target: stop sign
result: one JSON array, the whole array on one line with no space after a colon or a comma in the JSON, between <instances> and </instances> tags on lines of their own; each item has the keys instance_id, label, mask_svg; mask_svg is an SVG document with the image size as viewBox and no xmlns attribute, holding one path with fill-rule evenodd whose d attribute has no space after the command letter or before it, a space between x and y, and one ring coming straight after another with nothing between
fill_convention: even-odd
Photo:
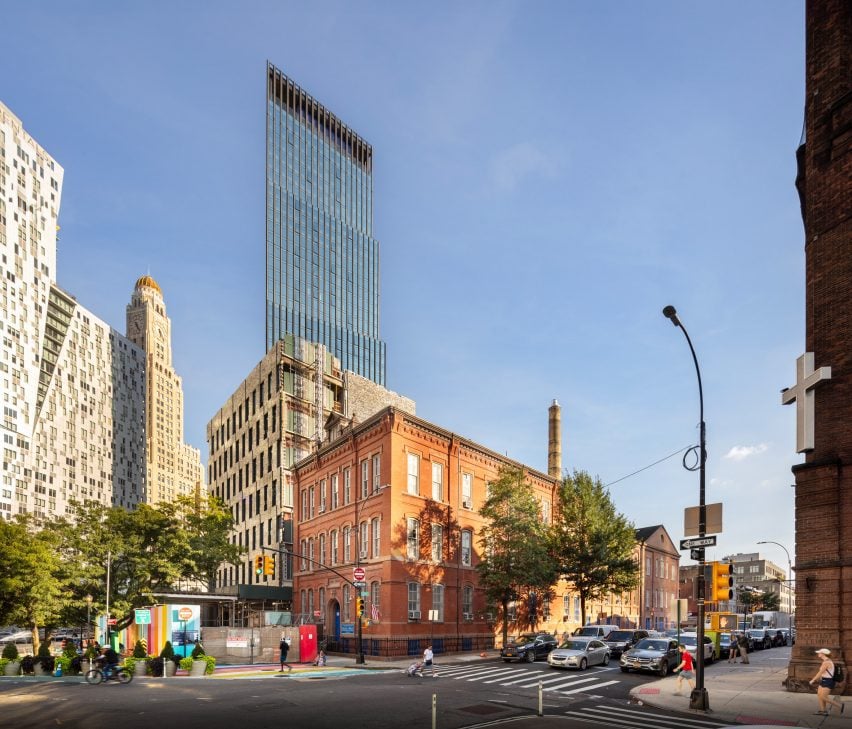
<instances>
[{"instance_id":1,"label":"stop sign","mask_svg":"<svg viewBox=\"0 0 852 729\"><path fill-rule=\"evenodd\" d=\"M180 620L185 621L189 621L193 616L193 612L191 608L187 607L181 607L178 612L178 616Z\"/></svg>"},{"instance_id":2,"label":"stop sign","mask_svg":"<svg viewBox=\"0 0 852 729\"><path fill-rule=\"evenodd\" d=\"M365 580L365 569L361 567L354 567L353 570L353 577L354 581L359 582Z\"/></svg>"}]
</instances>

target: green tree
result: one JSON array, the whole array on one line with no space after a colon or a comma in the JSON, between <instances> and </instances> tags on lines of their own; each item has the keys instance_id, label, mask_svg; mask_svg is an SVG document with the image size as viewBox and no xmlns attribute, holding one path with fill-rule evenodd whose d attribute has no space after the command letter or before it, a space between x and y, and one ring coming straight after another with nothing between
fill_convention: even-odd
<instances>
[{"instance_id":1,"label":"green tree","mask_svg":"<svg viewBox=\"0 0 852 729\"><path fill-rule=\"evenodd\" d=\"M580 599L582 624L586 623L586 604L611 592L622 593L635 588L638 583L639 570L634 557L635 529L625 517L617 512L608 492L598 478L593 480L585 471L574 471L573 475L565 477L559 491L553 534L553 550L559 565L559 575L572 585Z\"/></svg>"},{"instance_id":2,"label":"green tree","mask_svg":"<svg viewBox=\"0 0 852 729\"><path fill-rule=\"evenodd\" d=\"M763 611L776 611L780 610L779 597L777 593L770 591L766 591L746 589L738 591L740 605L744 607L748 612Z\"/></svg>"},{"instance_id":3,"label":"green tree","mask_svg":"<svg viewBox=\"0 0 852 729\"><path fill-rule=\"evenodd\" d=\"M26 625L31 631L34 652L38 652L40 640L39 628L47 624L55 624L67 602L67 597L63 588L58 535L50 530L37 531L31 519L20 517L12 521L0 520L0 554L4 555L0 562L0 624L15 624Z\"/></svg>"},{"instance_id":4,"label":"green tree","mask_svg":"<svg viewBox=\"0 0 852 729\"><path fill-rule=\"evenodd\" d=\"M537 617L530 608L530 596L537 608L542 599L550 599L557 576L557 566L548 548L549 527L542 519L540 505L521 469L503 467L496 481L489 484L489 495L479 512L487 521L480 534L481 554L477 569L489 602L501 605L503 644L508 640L508 615L510 603L525 598L527 607L526 622L533 628Z\"/></svg>"}]
</instances>

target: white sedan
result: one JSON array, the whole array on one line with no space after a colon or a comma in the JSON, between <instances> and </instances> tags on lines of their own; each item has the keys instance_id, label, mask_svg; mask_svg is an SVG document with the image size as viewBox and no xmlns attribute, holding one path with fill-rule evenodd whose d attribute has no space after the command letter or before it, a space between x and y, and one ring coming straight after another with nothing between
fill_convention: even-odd
<instances>
[{"instance_id":1,"label":"white sedan","mask_svg":"<svg viewBox=\"0 0 852 729\"><path fill-rule=\"evenodd\" d=\"M687 650L692 654L693 658L696 658L697 634L693 633L681 633L680 638L680 642L684 644ZM709 636L704 635L704 664L712 664L716 657L715 647Z\"/></svg>"},{"instance_id":2,"label":"white sedan","mask_svg":"<svg viewBox=\"0 0 852 729\"><path fill-rule=\"evenodd\" d=\"M608 665L610 658L610 649L606 644L597 639L585 637L573 637L564 642L560 646L549 653L547 660L550 666L556 668L576 668L583 670L592 665Z\"/></svg>"}]
</instances>

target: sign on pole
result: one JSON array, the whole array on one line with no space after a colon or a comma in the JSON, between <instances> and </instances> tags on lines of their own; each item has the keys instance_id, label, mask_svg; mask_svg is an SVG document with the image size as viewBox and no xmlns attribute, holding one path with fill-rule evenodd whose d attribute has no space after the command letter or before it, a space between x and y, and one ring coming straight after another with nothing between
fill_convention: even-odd
<instances>
[{"instance_id":1,"label":"sign on pole","mask_svg":"<svg viewBox=\"0 0 852 729\"><path fill-rule=\"evenodd\" d=\"M684 539L680 541L680 549L682 550L691 549L697 547L701 547L716 546L716 535L690 539Z\"/></svg>"},{"instance_id":2,"label":"sign on pole","mask_svg":"<svg viewBox=\"0 0 852 729\"><path fill-rule=\"evenodd\" d=\"M135 609L134 621L137 625L150 624L151 622L151 611L148 609Z\"/></svg>"},{"instance_id":3,"label":"sign on pole","mask_svg":"<svg viewBox=\"0 0 852 729\"><path fill-rule=\"evenodd\" d=\"M362 582L365 578L365 569L362 567L354 567L353 570L353 580L357 582Z\"/></svg>"}]
</instances>

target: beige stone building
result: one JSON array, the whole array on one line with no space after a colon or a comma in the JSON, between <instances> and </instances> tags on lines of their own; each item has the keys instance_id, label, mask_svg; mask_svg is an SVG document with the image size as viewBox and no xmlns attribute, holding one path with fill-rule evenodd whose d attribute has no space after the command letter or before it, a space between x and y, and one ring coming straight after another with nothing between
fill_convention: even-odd
<instances>
[{"instance_id":1,"label":"beige stone building","mask_svg":"<svg viewBox=\"0 0 852 729\"><path fill-rule=\"evenodd\" d=\"M184 409L182 379L175 371L172 363L171 326L160 287L154 279L147 275L138 279L126 312L127 337L145 351L147 363L146 388L146 450L147 490L144 501L150 504L173 500L180 495L191 495L202 489L204 475L199 449L184 443L183 421Z\"/></svg>"},{"instance_id":2,"label":"beige stone building","mask_svg":"<svg viewBox=\"0 0 852 729\"><path fill-rule=\"evenodd\" d=\"M292 550L294 521L294 464L308 456L336 430L365 419L389 403L413 414L415 403L353 373L341 371L339 360L324 346L289 335L276 342L208 424L208 491L222 500L234 515L233 543L246 549L241 565L222 565L216 578L216 592L236 595L251 604L288 612L292 607L292 560L277 555L274 575L255 574L254 558L279 549Z\"/></svg>"}]
</instances>

